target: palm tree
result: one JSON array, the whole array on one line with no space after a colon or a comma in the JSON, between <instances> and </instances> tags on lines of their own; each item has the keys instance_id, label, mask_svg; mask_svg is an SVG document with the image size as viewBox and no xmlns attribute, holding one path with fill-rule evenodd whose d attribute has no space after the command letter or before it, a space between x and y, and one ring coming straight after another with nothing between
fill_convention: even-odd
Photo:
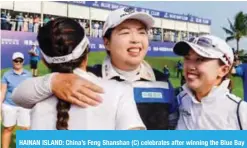
<instances>
[{"instance_id":1,"label":"palm tree","mask_svg":"<svg viewBox=\"0 0 247 148\"><path fill-rule=\"evenodd\" d=\"M225 27L222 27L225 32L229 35L226 39L226 42L234 40L236 40L237 44L237 48L236 52L238 53L239 49L239 43L240 39L246 36L247 36L247 14L245 14L241 11L237 13L234 19L234 23L232 23L228 18L228 20L230 27L229 29Z\"/></svg>"}]
</instances>

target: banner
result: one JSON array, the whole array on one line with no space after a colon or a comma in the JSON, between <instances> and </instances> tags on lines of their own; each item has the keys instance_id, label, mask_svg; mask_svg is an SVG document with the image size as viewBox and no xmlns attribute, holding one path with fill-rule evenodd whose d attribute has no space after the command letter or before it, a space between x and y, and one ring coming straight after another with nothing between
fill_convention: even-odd
<instances>
[{"instance_id":1,"label":"banner","mask_svg":"<svg viewBox=\"0 0 247 148\"><path fill-rule=\"evenodd\" d=\"M98 148L100 147L115 148L119 147L124 148L136 147L145 148L158 148L162 147L177 148L189 148L193 147L198 148L202 147L229 148L238 148L247 147L247 131L231 131L233 130L225 131L198 131L180 131L158 130L140 131L136 130L132 131L78 131L74 130L64 131L53 130L47 131L42 130L36 131L29 130L31 131L17 131L16 136L16 148L34 148L32 147L40 148L58 148L62 147L70 148L75 147Z\"/></svg>"},{"instance_id":2,"label":"banner","mask_svg":"<svg viewBox=\"0 0 247 148\"><path fill-rule=\"evenodd\" d=\"M33 44L33 43L37 43L36 38L37 34L36 33L24 32L2 31L1 32L1 69L9 67L13 66L12 65L12 60L11 58L13 53L18 51L23 53L25 57L25 63L23 64L28 64L30 59L28 52L31 48ZM149 46L147 55L150 56L155 56L159 57L166 56L176 56L172 51L174 44L173 42L150 42L150 46ZM90 43L90 48L92 52L102 51L106 51L104 46L103 41L101 38L93 38L89 37Z\"/></svg>"},{"instance_id":3,"label":"banner","mask_svg":"<svg viewBox=\"0 0 247 148\"><path fill-rule=\"evenodd\" d=\"M211 25L211 20L190 15L179 14L167 12L160 11L149 9L137 7L133 7L138 11L140 11L148 13L153 16L156 17L168 19L182 21L196 23L200 24ZM60 2L79 5L90 7L98 8L100 9L113 10L124 7L129 7L129 6L112 2L102 1L64 1L60 1Z\"/></svg>"}]
</instances>

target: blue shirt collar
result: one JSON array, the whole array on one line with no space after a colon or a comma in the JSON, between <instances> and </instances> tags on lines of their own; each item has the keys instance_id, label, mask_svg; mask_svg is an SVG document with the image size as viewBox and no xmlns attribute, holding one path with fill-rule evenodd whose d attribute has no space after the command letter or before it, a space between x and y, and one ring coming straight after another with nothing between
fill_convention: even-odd
<instances>
[{"instance_id":1,"label":"blue shirt collar","mask_svg":"<svg viewBox=\"0 0 247 148\"><path fill-rule=\"evenodd\" d=\"M24 68L22 72L20 75L27 74L27 72ZM20 74L18 74L13 70L15 69L12 69L12 73L18 75Z\"/></svg>"}]
</instances>

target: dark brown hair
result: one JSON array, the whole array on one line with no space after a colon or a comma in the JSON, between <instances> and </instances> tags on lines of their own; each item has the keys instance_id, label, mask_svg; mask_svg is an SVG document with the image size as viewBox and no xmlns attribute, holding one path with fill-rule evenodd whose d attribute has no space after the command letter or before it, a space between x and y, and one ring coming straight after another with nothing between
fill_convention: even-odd
<instances>
[{"instance_id":1,"label":"dark brown hair","mask_svg":"<svg viewBox=\"0 0 247 148\"><path fill-rule=\"evenodd\" d=\"M233 89L234 84L233 86L233 81L230 79L232 75L231 72L233 68L233 67L232 65L228 73L223 77L221 82L227 79L231 80L230 81L229 85L228 86L229 91L230 90L231 93ZM218 60L220 66L222 66L226 64L224 63L220 60Z\"/></svg>"},{"instance_id":2,"label":"dark brown hair","mask_svg":"<svg viewBox=\"0 0 247 148\"><path fill-rule=\"evenodd\" d=\"M38 38L39 45L43 53L51 57L64 56L70 54L71 54L74 49L81 41L85 36L85 32L83 28L75 21L69 18L58 18L56 19L51 21L46 24L42 27L40 29L38 33L37 40ZM47 63L46 63L48 67L52 72L71 73L73 72L73 70L81 65L82 61L86 59L88 52L88 48L84 52L78 59L72 60L68 62L56 64L52 63L53 64ZM58 102L56 107L57 109L57 117L56 128L59 130L67 130L68 128L68 124L69 116L68 112L70 109L71 104L60 99L58 99Z\"/></svg>"}]
</instances>

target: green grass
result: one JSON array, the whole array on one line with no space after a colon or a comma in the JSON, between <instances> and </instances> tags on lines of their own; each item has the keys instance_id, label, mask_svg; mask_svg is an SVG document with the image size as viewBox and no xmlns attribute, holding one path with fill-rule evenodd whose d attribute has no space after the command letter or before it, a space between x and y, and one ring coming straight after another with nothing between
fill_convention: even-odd
<instances>
[{"instance_id":1,"label":"green grass","mask_svg":"<svg viewBox=\"0 0 247 148\"><path fill-rule=\"evenodd\" d=\"M164 65L166 65L169 67L171 75L170 80L174 87L178 87L180 84L180 79L176 78L175 75L175 66L177 61L182 59L180 58L162 57L146 57L145 60L149 63L150 63L152 67L157 69L161 71L163 70ZM88 65L101 64L104 59L106 55L105 52L91 52L89 56L89 61ZM241 79L237 77L233 77L232 79L234 83L234 86L233 93L238 96L242 98L243 98L243 94L242 81ZM39 71L39 75L43 75L49 73L49 71L42 62L39 62L38 67ZM14 148L15 146L15 132L12 137L13 137L13 139L11 143L11 148ZM9 68L5 69L2 69L1 72L1 77L3 73L9 69ZM24 67L29 70L31 70L30 69L29 65L25 65Z\"/></svg>"}]
</instances>

